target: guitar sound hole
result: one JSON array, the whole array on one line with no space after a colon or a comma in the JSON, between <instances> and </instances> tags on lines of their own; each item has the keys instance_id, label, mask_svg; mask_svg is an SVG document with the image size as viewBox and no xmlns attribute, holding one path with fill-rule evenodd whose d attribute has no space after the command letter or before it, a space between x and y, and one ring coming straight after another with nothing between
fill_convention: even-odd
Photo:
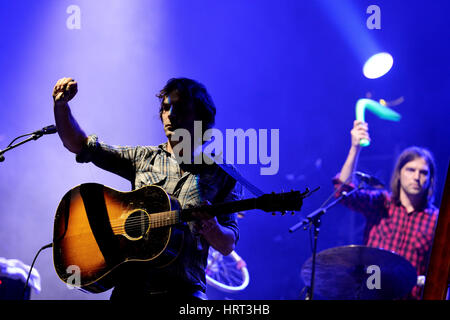
<instances>
[{"instance_id":1,"label":"guitar sound hole","mask_svg":"<svg viewBox=\"0 0 450 320\"><path fill-rule=\"evenodd\" d=\"M132 238L137 238L141 237L145 234L148 229L149 225L149 218L147 214L143 211L139 210L132 213L128 216L126 221L125 224L125 231L128 236Z\"/></svg>"}]
</instances>

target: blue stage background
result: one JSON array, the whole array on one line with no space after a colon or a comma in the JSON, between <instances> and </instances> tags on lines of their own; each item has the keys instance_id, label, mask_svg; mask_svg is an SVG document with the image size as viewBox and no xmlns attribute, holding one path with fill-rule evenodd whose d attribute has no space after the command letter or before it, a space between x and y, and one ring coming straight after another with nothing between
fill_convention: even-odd
<instances>
[{"instance_id":1,"label":"blue stage background","mask_svg":"<svg viewBox=\"0 0 450 320\"><path fill-rule=\"evenodd\" d=\"M433 151L438 169L436 205L439 205L449 159L450 53L449 1L338 1L313 0L303 1L242 1L210 2L197 0L185 1L104 0L0 1L0 149L4 149L13 138L54 123L51 92L54 84L60 77L72 77L79 82L79 93L70 104L74 114L87 134L95 133L105 142L118 145L157 145L165 139L158 115L158 100L155 95L169 78L182 76L196 79L206 85L217 106L217 129L280 129L279 171L275 176L260 175L260 165L236 165L243 175L266 192L320 187L319 191L306 200L298 216L272 216L259 210L249 211L240 222L241 238L235 250L247 261L251 279L247 289L234 295L209 288L208 293L211 299L297 299L304 285L300 277L301 266L311 255L309 232L300 230L290 235L288 229L306 215L319 207L332 191L331 178L339 171L348 152L356 101L369 95L374 99L390 101L403 97L404 102L392 108L403 116L400 122L388 122L369 114L366 119L369 123L372 142L361 154L359 169L388 182L395 158L403 148L412 145L424 146ZM130 183L88 164L76 164L75 156L65 149L56 134L29 143L5 154L6 160L0 164L0 256L30 264L38 248L52 240L54 213L61 198L70 188L85 182L98 182L120 190L130 190ZM364 218L338 205L324 215L318 245L318 251L341 245L361 243ZM51 250L47 250L37 259L36 267L41 276L42 293L32 295L32 299L109 299L110 292L95 295L67 289L54 272ZM379 79L366 79L362 73L363 62L376 50L390 52L394 59L393 69ZM377 4L381 10L381 30L369 30L366 25L368 5ZM81 10L79 28L71 29L66 25L72 14L66 11L73 4Z\"/></svg>"}]
</instances>

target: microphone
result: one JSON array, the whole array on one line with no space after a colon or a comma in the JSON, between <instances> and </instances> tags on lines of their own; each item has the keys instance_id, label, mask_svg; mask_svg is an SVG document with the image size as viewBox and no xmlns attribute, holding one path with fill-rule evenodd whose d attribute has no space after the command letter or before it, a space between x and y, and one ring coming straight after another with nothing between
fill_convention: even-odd
<instances>
[{"instance_id":1,"label":"microphone","mask_svg":"<svg viewBox=\"0 0 450 320\"><path fill-rule=\"evenodd\" d=\"M354 173L356 177L362 181L373 187L384 187L384 184L377 178L373 176L368 175L368 174L357 171L354 172Z\"/></svg>"},{"instance_id":2,"label":"microphone","mask_svg":"<svg viewBox=\"0 0 450 320\"><path fill-rule=\"evenodd\" d=\"M33 134L38 135L53 134L57 132L57 129L55 125L50 125L45 127L40 130L38 130L32 133Z\"/></svg>"},{"instance_id":3,"label":"microphone","mask_svg":"<svg viewBox=\"0 0 450 320\"><path fill-rule=\"evenodd\" d=\"M5 152L15 148L23 144L32 140L36 140L47 134L53 134L57 132L57 129L55 125L49 125L39 130L19 136L12 140L10 144L8 145L6 149L2 150L0 148L0 162L3 162L5 159L3 155ZM27 136L31 136L30 137L17 143L13 145L14 142L20 138L25 137Z\"/></svg>"}]
</instances>

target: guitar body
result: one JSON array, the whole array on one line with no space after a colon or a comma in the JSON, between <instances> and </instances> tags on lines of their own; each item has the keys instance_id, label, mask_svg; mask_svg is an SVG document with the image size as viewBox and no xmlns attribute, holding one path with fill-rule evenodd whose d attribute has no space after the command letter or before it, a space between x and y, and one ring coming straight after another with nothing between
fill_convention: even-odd
<instances>
[{"instance_id":1,"label":"guitar body","mask_svg":"<svg viewBox=\"0 0 450 320\"><path fill-rule=\"evenodd\" d=\"M205 212L212 216L254 209L261 209L267 212L294 210L300 210L304 197L309 194L309 189L303 193L296 191L278 194L266 194L256 198L200 206L181 210L179 201L167 193L163 188L154 185L148 186L129 192L121 192L100 184L86 183L73 188L64 195L57 209L54 224L53 247L53 259L56 272L63 282L93 293L103 292L113 287L120 272L128 275L137 269L133 268L141 263L150 268L161 268L172 263L182 250L185 226L179 229L180 223L195 220L195 212Z\"/></svg>"},{"instance_id":2,"label":"guitar body","mask_svg":"<svg viewBox=\"0 0 450 320\"><path fill-rule=\"evenodd\" d=\"M163 223L161 219L168 219L166 215L162 218L160 213L180 210L180 205L177 199L173 198L160 187L156 186L148 186L129 192L121 192L99 184L87 183L76 187L67 192L58 206L54 221L53 256L55 270L62 281L66 283L79 285L80 289L96 293L106 291L114 286L114 273L125 264L140 263L148 263L150 267L160 268L173 262L182 248L183 232L176 228ZM77 276L75 272L79 272L79 278L74 278Z\"/></svg>"}]
</instances>

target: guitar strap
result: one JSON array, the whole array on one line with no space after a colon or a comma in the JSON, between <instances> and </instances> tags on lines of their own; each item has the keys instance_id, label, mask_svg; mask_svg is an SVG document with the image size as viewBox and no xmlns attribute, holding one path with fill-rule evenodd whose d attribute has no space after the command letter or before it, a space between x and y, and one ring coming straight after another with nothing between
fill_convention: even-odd
<instances>
[{"instance_id":1,"label":"guitar strap","mask_svg":"<svg viewBox=\"0 0 450 320\"><path fill-rule=\"evenodd\" d=\"M241 175L235 168L230 165L225 163L224 159L222 159L222 163L218 163L212 159L207 154L203 154L205 158L206 157L210 158L211 164L213 161L217 165L228 174L232 177L238 182L240 183L256 196L261 196L265 193L250 182Z\"/></svg>"},{"instance_id":2,"label":"guitar strap","mask_svg":"<svg viewBox=\"0 0 450 320\"><path fill-rule=\"evenodd\" d=\"M91 230L107 264L114 265L121 261L120 252L118 249L120 245L117 238L114 234L109 220L108 213L104 199L104 190L102 185L91 183L88 183L80 185L80 194L82 198Z\"/></svg>"}]
</instances>

